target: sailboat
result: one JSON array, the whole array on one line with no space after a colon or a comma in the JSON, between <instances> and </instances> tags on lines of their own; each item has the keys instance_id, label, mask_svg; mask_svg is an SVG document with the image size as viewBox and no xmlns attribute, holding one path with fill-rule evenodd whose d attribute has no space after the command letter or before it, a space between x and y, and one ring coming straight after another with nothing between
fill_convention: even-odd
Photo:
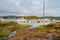
<instances>
[{"instance_id":1,"label":"sailboat","mask_svg":"<svg viewBox=\"0 0 60 40\"><path fill-rule=\"evenodd\" d=\"M36 20L32 19L30 20L24 19L22 16L22 18L17 20L18 23L20 24L24 24L33 25L37 24L38 25L46 25L51 23L52 22L48 19L47 19L44 17L45 13L45 1L43 1L43 19Z\"/></svg>"}]
</instances>

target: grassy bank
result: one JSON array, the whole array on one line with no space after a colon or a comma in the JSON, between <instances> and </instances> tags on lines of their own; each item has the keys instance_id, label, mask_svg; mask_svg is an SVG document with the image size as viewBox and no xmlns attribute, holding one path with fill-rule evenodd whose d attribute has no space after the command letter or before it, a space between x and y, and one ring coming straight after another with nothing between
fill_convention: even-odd
<instances>
[{"instance_id":1,"label":"grassy bank","mask_svg":"<svg viewBox=\"0 0 60 40\"><path fill-rule=\"evenodd\" d=\"M29 29L23 30L19 30L15 36L8 40L51 40L49 38L51 37L52 40L60 40L60 23L55 23L57 24L52 24L41 26L36 27L38 28Z\"/></svg>"},{"instance_id":2,"label":"grassy bank","mask_svg":"<svg viewBox=\"0 0 60 40\"><path fill-rule=\"evenodd\" d=\"M1 40L8 35L13 31L16 30L17 31L16 35L9 39L10 40L42 40L46 39L46 35L49 40L50 35L53 39L54 37L54 40L57 39L55 40L60 40L59 37L60 39L60 22L54 24L50 24L42 26L39 26L35 28L31 29L25 29L26 28L31 27L28 25L21 25L17 23L13 22L0 22L0 40ZM24 29L26 30L21 30Z\"/></svg>"},{"instance_id":3,"label":"grassy bank","mask_svg":"<svg viewBox=\"0 0 60 40\"><path fill-rule=\"evenodd\" d=\"M13 31L16 30L17 31L23 29L30 27L29 25L21 25L17 23L13 22L0 22L0 40L1 40L8 35Z\"/></svg>"}]
</instances>

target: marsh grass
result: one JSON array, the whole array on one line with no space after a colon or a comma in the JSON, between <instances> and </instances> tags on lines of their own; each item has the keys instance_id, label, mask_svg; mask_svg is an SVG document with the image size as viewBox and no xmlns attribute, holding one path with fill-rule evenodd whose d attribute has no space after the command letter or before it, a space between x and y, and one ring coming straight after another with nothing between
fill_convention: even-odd
<instances>
[{"instance_id":1,"label":"marsh grass","mask_svg":"<svg viewBox=\"0 0 60 40\"><path fill-rule=\"evenodd\" d=\"M13 31L16 31L27 28L30 26L28 25L24 25L13 22L7 22L9 23L3 22L5 23L0 23L0 40L1 40L8 35Z\"/></svg>"}]
</instances>

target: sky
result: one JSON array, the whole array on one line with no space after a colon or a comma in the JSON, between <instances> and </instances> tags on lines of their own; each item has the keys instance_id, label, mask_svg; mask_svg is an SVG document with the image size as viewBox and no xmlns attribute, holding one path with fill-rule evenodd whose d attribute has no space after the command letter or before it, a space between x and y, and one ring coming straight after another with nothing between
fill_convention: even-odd
<instances>
[{"instance_id":1,"label":"sky","mask_svg":"<svg viewBox=\"0 0 60 40\"><path fill-rule=\"evenodd\" d=\"M43 2L45 1L45 16L60 16L60 0L4 0L0 0L0 16L6 16L10 15L21 16L43 16Z\"/></svg>"}]
</instances>

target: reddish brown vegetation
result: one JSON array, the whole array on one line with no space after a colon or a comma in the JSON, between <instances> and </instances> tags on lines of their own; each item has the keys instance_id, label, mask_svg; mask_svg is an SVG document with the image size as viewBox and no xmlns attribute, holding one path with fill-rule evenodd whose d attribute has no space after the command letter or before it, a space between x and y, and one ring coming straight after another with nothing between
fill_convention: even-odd
<instances>
[{"instance_id":1,"label":"reddish brown vegetation","mask_svg":"<svg viewBox=\"0 0 60 40\"><path fill-rule=\"evenodd\" d=\"M50 39L54 40L57 39L55 40L60 40L60 31L59 33L60 29L58 32L56 29L44 29L40 30L34 29L30 29L28 30L22 30L18 31L18 32L14 37L9 39L10 40L52 40Z\"/></svg>"}]
</instances>

